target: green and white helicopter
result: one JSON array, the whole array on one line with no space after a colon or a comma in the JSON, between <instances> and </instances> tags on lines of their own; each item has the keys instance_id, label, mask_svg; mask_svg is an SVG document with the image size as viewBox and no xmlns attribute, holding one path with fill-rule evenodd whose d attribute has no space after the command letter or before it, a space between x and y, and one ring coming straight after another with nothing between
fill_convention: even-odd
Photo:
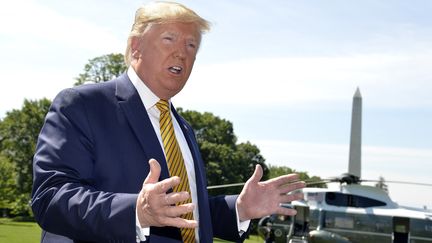
<instances>
[{"instance_id":1,"label":"green and white helicopter","mask_svg":"<svg viewBox=\"0 0 432 243\"><path fill-rule=\"evenodd\" d=\"M384 190L373 186L362 185L361 182L373 182L373 180L361 180L361 120L362 98L358 88L354 94L351 129L350 154L348 172L339 177L329 179L318 183L336 183L336 187L328 188L317 188L309 187L302 189L304 200L282 205L297 209L297 215L290 217L279 215L270 215L262 218L258 224L258 231L265 242L288 243L425 243L432 243L432 211L401 206L394 202ZM395 181L386 181L386 183L405 183L423 186L432 186L432 184ZM241 184L232 184L236 186Z\"/></svg>"}]
</instances>

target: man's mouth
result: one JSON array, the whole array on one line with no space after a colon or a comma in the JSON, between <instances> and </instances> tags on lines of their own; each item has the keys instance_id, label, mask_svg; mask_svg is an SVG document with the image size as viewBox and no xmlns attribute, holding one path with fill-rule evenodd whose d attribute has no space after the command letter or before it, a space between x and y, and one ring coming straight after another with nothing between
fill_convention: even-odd
<instances>
[{"instance_id":1,"label":"man's mouth","mask_svg":"<svg viewBox=\"0 0 432 243\"><path fill-rule=\"evenodd\" d=\"M171 66L173 67L169 67L168 70L172 73L176 74L180 74L183 68L179 66Z\"/></svg>"}]
</instances>

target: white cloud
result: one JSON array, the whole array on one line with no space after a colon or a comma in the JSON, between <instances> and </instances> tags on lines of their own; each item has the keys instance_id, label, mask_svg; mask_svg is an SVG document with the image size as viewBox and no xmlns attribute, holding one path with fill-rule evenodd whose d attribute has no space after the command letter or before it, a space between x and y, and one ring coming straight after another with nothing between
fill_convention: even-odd
<instances>
[{"instance_id":1,"label":"white cloud","mask_svg":"<svg viewBox=\"0 0 432 243\"><path fill-rule=\"evenodd\" d=\"M53 70L35 69L28 72L19 72L19 70L13 70L2 75L2 86L6 88L0 89L0 113L0 119L4 116L7 111L11 111L13 109L19 109L22 107L24 99L28 99L32 100L46 98L52 100L59 91L65 88L72 86L74 82L73 77L77 75L64 70Z\"/></svg>"},{"instance_id":2,"label":"white cloud","mask_svg":"<svg viewBox=\"0 0 432 243\"><path fill-rule=\"evenodd\" d=\"M40 40L54 45L54 44L105 53L111 52L119 47L124 45L124 41L120 42L116 36L103 26L99 26L80 17L73 17L62 15L54 10L38 3L33 1L10 1L0 8L0 21L5 24L0 25L0 34L6 36L22 43L22 48L25 48L28 43Z\"/></svg>"},{"instance_id":3,"label":"white cloud","mask_svg":"<svg viewBox=\"0 0 432 243\"><path fill-rule=\"evenodd\" d=\"M393 107L432 106L432 97L427 90L432 90L432 76L429 71L432 64L432 55L425 54L399 55L376 54L349 56L321 57L302 57L268 58L241 60L218 64L197 64L187 86L178 99L182 102L192 103L198 99L213 104L255 104L259 102L274 103L289 105L307 102L338 101L347 101L354 92L356 87L360 87L362 93L367 94L368 106Z\"/></svg>"},{"instance_id":4,"label":"white cloud","mask_svg":"<svg viewBox=\"0 0 432 243\"><path fill-rule=\"evenodd\" d=\"M298 170L310 171L310 173L326 177L339 175L346 172L348 168L348 160L349 146L341 144L325 144L301 142L282 140L254 140L253 143L257 144L268 163L278 165L286 165L294 168ZM432 183L429 173L432 169L432 150L428 149L367 146L363 146L362 151L362 176L369 179L377 178L381 175L390 180L407 180L428 182Z\"/></svg>"},{"instance_id":5,"label":"white cloud","mask_svg":"<svg viewBox=\"0 0 432 243\"><path fill-rule=\"evenodd\" d=\"M87 60L108 53L123 51L126 40L119 40L118 36L106 27L98 25L82 16L69 14L65 15L37 1L26 0L2 2L0 8L0 34L0 50L2 54L0 58L0 64L2 71L1 83L4 88L0 89L0 119L4 116L7 111L21 107L24 99L39 99L45 97L51 99L61 90L74 84L74 79L82 70Z\"/></svg>"}]
</instances>

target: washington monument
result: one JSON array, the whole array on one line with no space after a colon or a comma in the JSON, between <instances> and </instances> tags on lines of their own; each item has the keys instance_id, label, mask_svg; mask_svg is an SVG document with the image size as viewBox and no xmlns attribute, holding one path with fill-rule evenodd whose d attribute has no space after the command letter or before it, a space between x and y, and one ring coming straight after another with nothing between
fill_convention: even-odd
<instances>
[{"instance_id":1,"label":"washington monument","mask_svg":"<svg viewBox=\"0 0 432 243\"><path fill-rule=\"evenodd\" d=\"M348 173L357 177L361 179L361 139L362 117L362 96L358 87L353 98L352 112L351 131L350 143L349 156L349 164Z\"/></svg>"}]
</instances>

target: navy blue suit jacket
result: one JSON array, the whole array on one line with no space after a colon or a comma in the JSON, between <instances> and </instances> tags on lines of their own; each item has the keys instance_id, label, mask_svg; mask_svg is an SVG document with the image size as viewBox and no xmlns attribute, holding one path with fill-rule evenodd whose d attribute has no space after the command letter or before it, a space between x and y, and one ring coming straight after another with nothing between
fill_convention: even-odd
<instances>
[{"instance_id":1,"label":"navy blue suit jacket","mask_svg":"<svg viewBox=\"0 0 432 243\"><path fill-rule=\"evenodd\" d=\"M135 88L125 74L114 80L98 84L86 85L64 90L55 98L49 111L39 137L33 163L34 179L32 198L32 208L37 221L43 229L41 242L136 242L135 221L135 209L137 196L149 171L148 161L151 157L158 160L162 168L160 180L168 178L169 174L164 155L145 108ZM199 232L200 242L212 242L214 237L235 241L240 240L237 228L235 209L236 196L209 197L206 188L206 178L204 164L192 129L187 123L173 108L173 112L182 129L192 154L195 166L199 213ZM152 227L150 236L146 242L180 242L180 234L178 228L164 227Z\"/></svg>"}]
</instances>

